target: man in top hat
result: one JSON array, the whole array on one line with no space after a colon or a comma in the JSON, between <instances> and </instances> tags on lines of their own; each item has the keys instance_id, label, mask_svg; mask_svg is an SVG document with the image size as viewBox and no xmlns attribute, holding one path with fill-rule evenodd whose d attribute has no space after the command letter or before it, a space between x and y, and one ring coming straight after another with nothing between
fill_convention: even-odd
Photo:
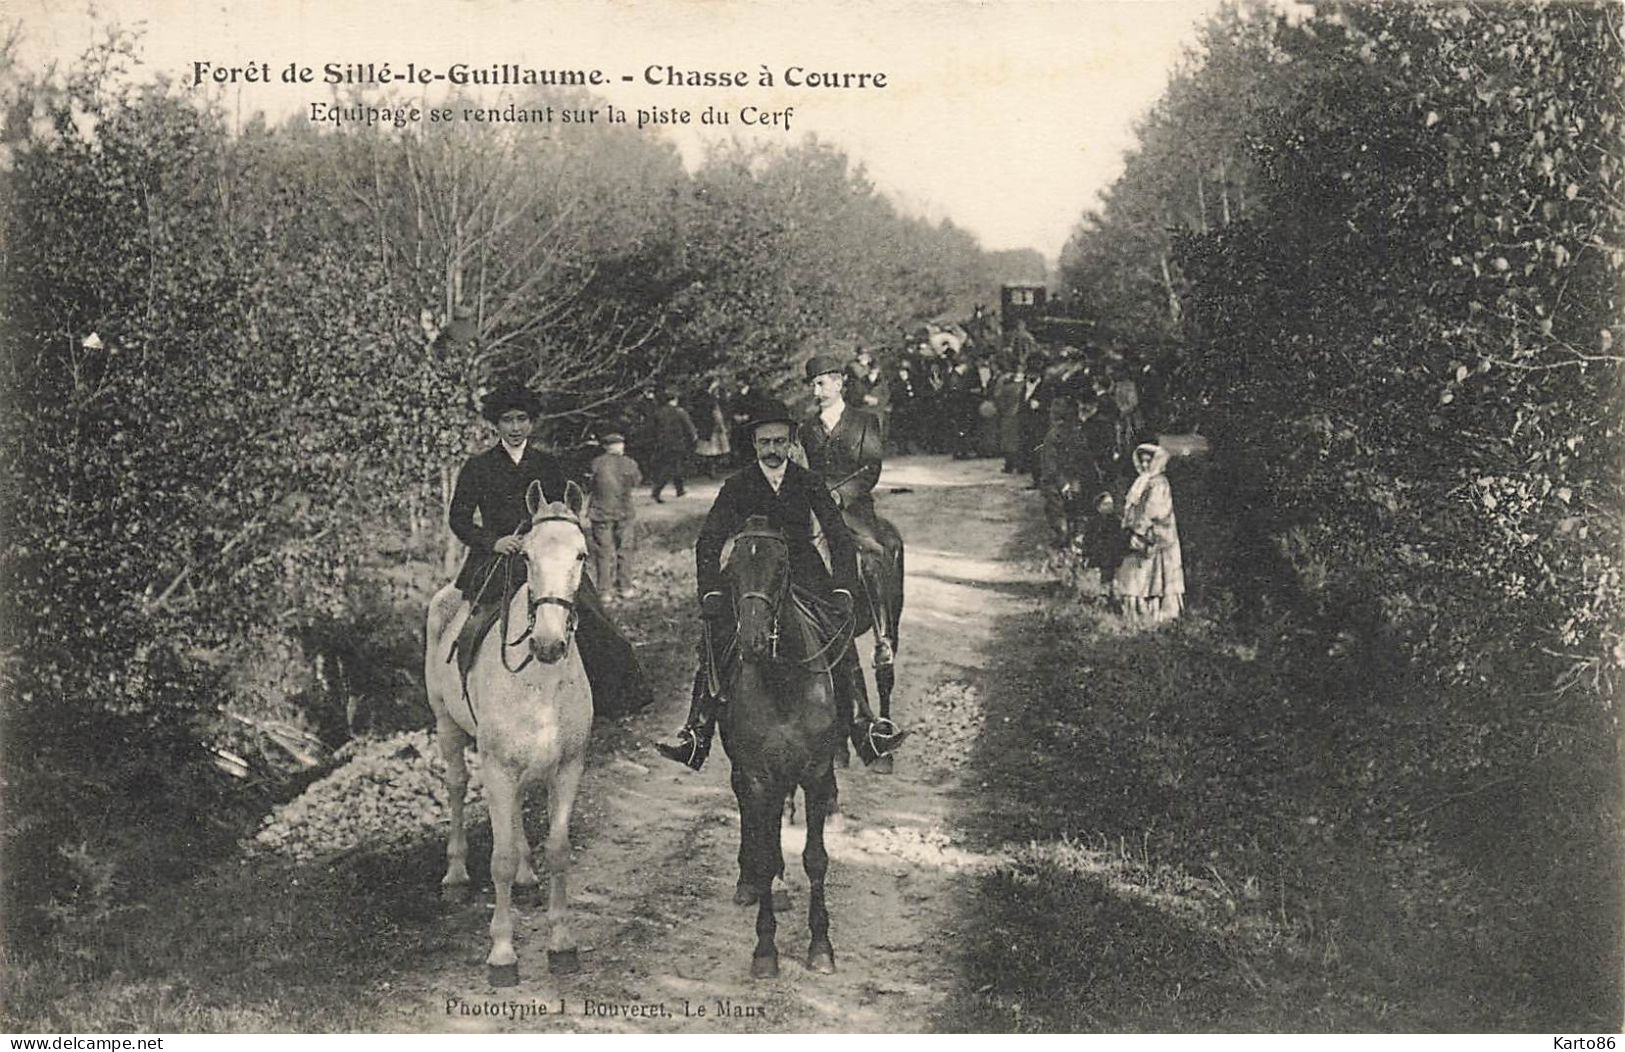
<instances>
[{"instance_id":1,"label":"man in top hat","mask_svg":"<svg viewBox=\"0 0 1625 1052\"><path fill-rule=\"evenodd\" d=\"M522 557L523 533L531 521L525 495L532 482L540 482L545 500L563 501L567 478L559 462L529 441L540 406L534 394L521 385L509 383L497 386L483 398L481 414L496 426L499 440L492 448L468 458L458 476L449 512L450 528L469 550L455 583L473 608L457 647L465 652L498 615L525 578L528 563ZM576 599L579 618L576 640L594 696L595 711L607 714L633 711L646 705L651 698L632 648L604 614L591 578L584 575Z\"/></svg>"},{"instance_id":2,"label":"man in top hat","mask_svg":"<svg viewBox=\"0 0 1625 1052\"><path fill-rule=\"evenodd\" d=\"M827 486L815 475L790 460L796 421L780 402L766 402L748 427L757 461L732 475L723 485L704 522L696 548L696 570L702 616L715 623L733 612L723 590L721 556L724 546L752 516L764 516L788 541L791 581L850 612L857 587L856 548ZM863 687L863 675L855 647L848 645L833 672L838 713L849 723L851 740L867 763L877 758L869 730L874 721ZM715 703L706 690L705 657L702 651L700 672L696 676L690 714L676 744L656 743L659 752L698 771L708 755L716 719ZM827 569L814 543L814 521L829 540L831 566Z\"/></svg>"}]
</instances>

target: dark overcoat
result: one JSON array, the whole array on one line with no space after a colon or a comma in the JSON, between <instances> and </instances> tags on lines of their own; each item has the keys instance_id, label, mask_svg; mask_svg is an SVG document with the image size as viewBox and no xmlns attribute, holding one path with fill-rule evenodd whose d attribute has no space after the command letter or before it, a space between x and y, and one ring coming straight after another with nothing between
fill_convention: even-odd
<instances>
[{"instance_id":1,"label":"dark overcoat","mask_svg":"<svg viewBox=\"0 0 1625 1052\"><path fill-rule=\"evenodd\" d=\"M721 555L726 542L738 533L751 516L764 516L772 526L783 532L787 541L793 581L827 599L833 588L844 588L857 596L856 546L842 516L821 479L793 462L788 462L781 487L776 494L758 464L753 463L731 476L724 484L708 514L696 545L696 574L700 595L722 590ZM833 573L826 567L815 545L813 527L815 520L829 543Z\"/></svg>"},{"instance_id":2,"label":"dark overcoat","mask_svg":"<svg viewBox=\"0 0 1625 1052\"><path fill-rule=\"evenodd\" d=\"M847 405L833 430L826 429L816 411L800 427L800 440L806 454L809 469L831 489L839 493L843 507L867 520L874 516L872 491L879 479L883 464L883 440L879 422L872 413Z\"/></svg>"}]
</instances>

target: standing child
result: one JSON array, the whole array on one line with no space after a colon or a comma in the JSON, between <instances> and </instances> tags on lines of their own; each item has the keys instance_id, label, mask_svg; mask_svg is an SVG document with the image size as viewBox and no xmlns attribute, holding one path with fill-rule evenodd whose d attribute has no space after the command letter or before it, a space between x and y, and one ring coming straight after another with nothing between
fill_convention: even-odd
<instances>
[{"instance_id":1,"label":"standing child","mask_svg":"<svg viewBox=\"0 0 1625 1052\"><path fill-rule=\"evenodd\" d=\"M606 599L617 594L629 598L637 593L632 578L632 560L635 547L635 518L631 494L643 481L637 461L625 454L624 435L610 432L601 438L605 451L595 458L590 467L591 504L589 514L597 566L597 583L599 591Z\"/></svg>"}]
</instances>

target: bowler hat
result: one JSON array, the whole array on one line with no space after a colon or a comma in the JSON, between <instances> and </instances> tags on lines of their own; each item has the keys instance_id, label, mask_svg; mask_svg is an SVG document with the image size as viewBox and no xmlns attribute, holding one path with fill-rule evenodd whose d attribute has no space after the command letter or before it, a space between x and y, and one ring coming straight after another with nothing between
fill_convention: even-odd
<instances>
[{"instance_id":1,"label":"bowler hat","mask_svg":"<svg viewBox=\"0 0 1625 1052\"><path fill-rule=\"evenodd\" d=\"M793 428L797 425L797 419L782 401L774 400L766 400L759 407L757 411L748 422L747 427L753 434L756 428L762 425L770 423L787 423Z\"/></svg>"},{"instance_id":2,"label":"bowler hat","mask_svg":"<svg viewBox=\"0 0 1625 1052\"><path fill-rule=\"evenodd\" d=\"M536 395L523 385L511 382L505 382L496 386L483 397L480 414L493 423L498 422L503 414L514 409L522 410L533 417L539 415L540 403Z\"/></svg>"},{"instance_id":3,"label":"bowler hat","mask_svg":"<svg viewBox=\"0 0 1625 1052\"><path fill-rule=\"evenodd\" d=\"M807 362L805 368L805 379L810 382L818 376L827 373L846 374L846 364L839 355L824 353L813 355Z\"/></svg>"}]
</instances>

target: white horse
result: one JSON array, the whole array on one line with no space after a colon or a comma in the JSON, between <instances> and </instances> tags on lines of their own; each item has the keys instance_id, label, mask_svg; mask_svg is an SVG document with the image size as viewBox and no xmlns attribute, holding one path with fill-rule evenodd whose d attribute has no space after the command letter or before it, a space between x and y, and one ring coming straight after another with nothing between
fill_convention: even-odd
<instances>
[{"instance_id":1,"label":"white horse","mask_svg":"<svg viewBox=\"0 0 1625 1052\"><path fill-rule=\"evenodd\" d=\"M527 566L527 585L510 600L506 614L480 646L468 676L466 696L456 664L447 661L451 645L469 615L469 607L452 585L440 590L429 603L425 668L428 699L435 716L451 809L451 826L442 889L449 899L466 899L469 887L463 801L468 778L464 749L472 738L479 749L493 832L491 870L495 893L488 971L493 985L510 986L518 982L517 957L513 943L512 887L538 884L523 827L524 787L539 781L547 782L549 814L547 868L550 875L548 961L552 973L574 972L579 968L576 945L568 925L566 879L570 862L569 819L584 767L593 713L590 690L574 635L577 619L575 598L588 552L580 517L584 497L572 482L563 502L546 503L539 483L533 483L526 496L532 522L522 544Z\"/></svg>"}]
</instances>

